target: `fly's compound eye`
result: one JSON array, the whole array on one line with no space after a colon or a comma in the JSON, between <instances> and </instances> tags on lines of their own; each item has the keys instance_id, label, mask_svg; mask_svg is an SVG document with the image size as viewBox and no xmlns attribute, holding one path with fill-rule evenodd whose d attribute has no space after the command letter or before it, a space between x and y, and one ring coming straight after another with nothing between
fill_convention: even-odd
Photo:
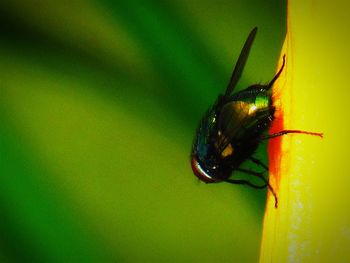
<instances>
[{"instance_id":1,"label":"fly's compound eye","mask_svg":"<svg viewBox=\"0 0 350 263\"><path fill-rule=\"evenodd\" d=\"M201 165L198 161L196 157L194 156L192 156L191 163L192 169L195 175L202 181L206 183L212 183L217 182L217 180L211 176L209 174Z\"/></svg>"}]
</instances>

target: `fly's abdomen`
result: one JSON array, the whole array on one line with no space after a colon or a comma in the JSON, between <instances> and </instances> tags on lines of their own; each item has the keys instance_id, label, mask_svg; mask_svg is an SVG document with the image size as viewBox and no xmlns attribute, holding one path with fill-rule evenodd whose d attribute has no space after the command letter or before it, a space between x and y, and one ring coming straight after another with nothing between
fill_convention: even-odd
<instances>
[{"instance_id":1,"label":"fly's abdomen","mask_svg":"<svg viewBox=\"0 0 350 263\"><path fill-rule=\"evenodd\" d=\"M238 93L231 98L233 99L225 104L222 109L219 118L219 130L232 142L242 142L249 141L262 135L268 128L273 118L274 111L270 94L260 87L251 87Z\"/></svg>"}]
</instances>

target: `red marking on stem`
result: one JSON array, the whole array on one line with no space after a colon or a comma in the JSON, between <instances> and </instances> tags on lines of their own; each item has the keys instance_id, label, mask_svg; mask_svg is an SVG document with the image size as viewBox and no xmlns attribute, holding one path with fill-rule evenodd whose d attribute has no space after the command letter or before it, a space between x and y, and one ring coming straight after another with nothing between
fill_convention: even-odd
<instances>
[{"instance_id":1,"label":"red marking on stem","mask_svg":"<svg viewBox=\"0 0 350 263\"><path fill-rule=\"evenodd\" d=\"M282 147L281 143L282 137L276 137L275 139L271 140L269 140L268 145L268 150L269 170L270 174L274 175L275 182L273 188L274 186L275 191L278 192L278 187L280 179L280 170L279 170L281 159L281 147ZM275 118L273 122L269 131L270 134L273 134L283 130L283 118L282 114L275 114Z\"/></svg>"}]
</instances>

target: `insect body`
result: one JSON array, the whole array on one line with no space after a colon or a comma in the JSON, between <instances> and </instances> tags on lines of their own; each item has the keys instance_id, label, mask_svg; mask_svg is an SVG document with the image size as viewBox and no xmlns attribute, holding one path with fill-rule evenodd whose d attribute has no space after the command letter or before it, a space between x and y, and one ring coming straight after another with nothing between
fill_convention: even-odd
<instances>
[{"instance_id":1,"label":"insect body","mask_svg":"<svg viewBox=\"0 0 350 263\"><path fill-rule=\"evenodd\" d=\"M277 208L277 198L273 189L263 175L263 173L240 168L241 164L246 160L250 160L267 171L268 167L259 160L253 157L254 152L255 152L262 140L268 139L289 133L308 133L296 130L288 130L270 135L265 135L273 120L275 109L272 104L271 89L275 81L281 73L285 64L285 57L283 57L283 62L282 66L274 78L266 85L254 84L245 89L234 94L232 92L240 77L249 54L250 49L258 29L255 27L250 33L245 43L234 69L228 86L224 95L220 95L214 104L207 112L202 119L197 130L192 149L191 159L191 163L194 174L201 180L207 183L222 182L222 181L234 184L245 184L254 188L262 188L269 187L275 198L275 205ZM232 171L239 171L259 178L264 182L263 185L256 185L247 180L232 179ZM321 135L319 134L309 133L315 135Z\"/></svg>"}]
</instances>

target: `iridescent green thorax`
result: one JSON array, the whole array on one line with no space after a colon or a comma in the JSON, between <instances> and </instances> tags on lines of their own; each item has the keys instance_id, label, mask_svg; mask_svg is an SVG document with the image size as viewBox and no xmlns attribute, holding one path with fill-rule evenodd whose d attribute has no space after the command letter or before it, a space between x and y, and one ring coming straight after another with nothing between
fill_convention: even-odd
<instances>
[{"instance_id":1,"label":"iridescent green thorax","mask_svg":"<svg viewBox=\"0 0 350 263\"><path fill-rule=\"evenodd\" d=\"M257 95L255 99L255 103L254 103L259 111L260 108L261 109L268 107L271 105L271 98L268 94L264 93L266 94L261 94Z\"/></svg>"},{"instance_id":2,"label":"iridescent green thorax","mask_svg":"<svg viewBox=\"0 0 350 263\"><path fill-rule=\"evenodd\" d=\"M273 109L271 95L271 91L261 88L261 85L254 85L249 87L245 90L243 90L235 94L231 98L231 107L235 108L238 115L242 117L245 115L244 119L251 117L257 117L257 119L263 118L270 114ZM230 104L230 102L227 103Z\"/></svg>"}]
</instances>

